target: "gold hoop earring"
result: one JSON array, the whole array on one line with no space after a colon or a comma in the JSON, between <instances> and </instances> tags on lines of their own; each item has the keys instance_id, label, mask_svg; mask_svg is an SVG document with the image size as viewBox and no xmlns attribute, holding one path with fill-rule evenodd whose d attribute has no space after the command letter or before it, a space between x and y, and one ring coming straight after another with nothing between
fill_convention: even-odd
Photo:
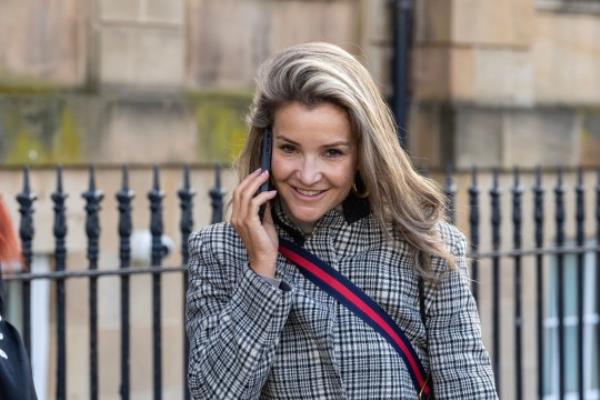
<instances>
[{"instance_id":1,"label":"gold hoop earring","mask_svg":"<svg viewBox=\"0 0 600 400\"><path fill-rule=\"evenodd\" d=\"M367 188L366 187L363 193L360 193L357 186L356 181L354 181L352 186L352 190L357 197L362 198L366 198L369 196L369 192Z\"/></svg>"}]
</instances>

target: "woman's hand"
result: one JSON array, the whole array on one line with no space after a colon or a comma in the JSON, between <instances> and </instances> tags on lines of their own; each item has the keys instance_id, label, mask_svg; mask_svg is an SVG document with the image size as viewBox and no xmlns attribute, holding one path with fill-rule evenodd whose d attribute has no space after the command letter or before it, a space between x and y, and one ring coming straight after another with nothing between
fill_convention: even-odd
<instances>
[{"instance_id":1,"label":"woman's hand","mask_svg":"<svg viewBox=\"0 0 600 400\"><path fill-rule=\"evenodd\" d=\"M237 231L244 242L248 255L251 268L257 273L271 278L275 277L276 262L278 250L278 239L271 216L269 200L273 199L278 191L272 190L256 195L258 188L269 179L269 172L258 169L245 178L234 191L233 196L231 223ZM262 224L258 214L260 206L267 202Z\"/></svg>"}]
</instances>

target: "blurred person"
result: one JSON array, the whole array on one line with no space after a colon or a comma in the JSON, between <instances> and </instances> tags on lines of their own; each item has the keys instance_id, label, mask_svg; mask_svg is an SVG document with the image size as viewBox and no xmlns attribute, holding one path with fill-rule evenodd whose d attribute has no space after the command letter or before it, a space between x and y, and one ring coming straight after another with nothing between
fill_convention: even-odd
<instances>
[{"instance_id":1,"label":"blurred person","mask_svg":"<svg viewBox=\"0 0 600 400\"><path fill-rule=\"evenodd\" d=\"M4 286L1 274L6 271L16 271L22 265L21 250L7 207L0 194L0 400L31 400L37 398L34 387L28 355L18 332L14 326L4 319Z\"/></svg>"},{"instance_id":2,"label":"blurred person","mask_svg":"<svg viewBox=\"0 0 600 400\"><path fill-rule=\"evenodd\" d=\"M366 69L351 55L333 44L309 43L290 47L263 63L258 73L255 95L248 118L250 128L248 140L237 162L240 181L232 196L230 222L210 225L190 236L189 287L187 295L187 331L190 345L189 384L193 399L496 399L497 395L489 357L482 343L479 316L470 289L467 267L465 235L444 220L444 199L436 184L416 173L397 139L397 130L388 107ZM272 131L273 143L270 170L260 170L262 141ZM273 189L257 193L259 187L269 181ZM264 219L259 216L260 207L265 207Z\"/></svg>"}]
</instances>

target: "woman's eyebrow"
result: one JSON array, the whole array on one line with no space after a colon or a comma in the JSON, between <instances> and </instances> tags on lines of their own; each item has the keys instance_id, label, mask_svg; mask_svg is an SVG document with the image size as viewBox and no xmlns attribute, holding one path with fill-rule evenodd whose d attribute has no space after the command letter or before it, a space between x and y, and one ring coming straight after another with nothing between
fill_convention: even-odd
<instances>
[{"instance_id":1,"label":"woman's eyebrow","mask_svg":"<svg viewBox=\"0 0 600 400\"><path fill-rule=\"evenodd\" d=\"M342 140L341 141L337 141L329 143L327 143L321 146L322 147L346 146L350 147L351 146L350 142ZM282 135L277 135L275 138L278 140L283 140L297 146L300 146L300 144Z\"/></svg>"}]
</instances>

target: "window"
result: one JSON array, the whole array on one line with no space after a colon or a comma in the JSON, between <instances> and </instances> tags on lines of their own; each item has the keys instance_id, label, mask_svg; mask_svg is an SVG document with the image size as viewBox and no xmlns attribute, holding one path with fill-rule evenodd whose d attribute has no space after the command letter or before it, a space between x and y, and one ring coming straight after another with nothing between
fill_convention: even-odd
<instances>
[{"instance_id":1,"label":"window","mask_svg":"<svg viewBox=\"0 0 600 400\"><path fill-rule=\"evenodd\" d=\"M600 399L600 383L598 377L600 351L597 347L600 321L597 297L598 288L596 286L597 279L596 256L594 252L587 252L584 259L584 387L586 399ZM573 254L564 255L564 307L565 311L564 330L565 360L565 385L566 399L577 399L577 275L577 257ZM559 378L558 363L558 346L557 289L556 260L554 257L547 271L548 278L545 299L545 306L546 314L544 326L544 399L557 399ZM589 241L588 245L594 246L596 241Z\"/></svg>"}]
</instances>

